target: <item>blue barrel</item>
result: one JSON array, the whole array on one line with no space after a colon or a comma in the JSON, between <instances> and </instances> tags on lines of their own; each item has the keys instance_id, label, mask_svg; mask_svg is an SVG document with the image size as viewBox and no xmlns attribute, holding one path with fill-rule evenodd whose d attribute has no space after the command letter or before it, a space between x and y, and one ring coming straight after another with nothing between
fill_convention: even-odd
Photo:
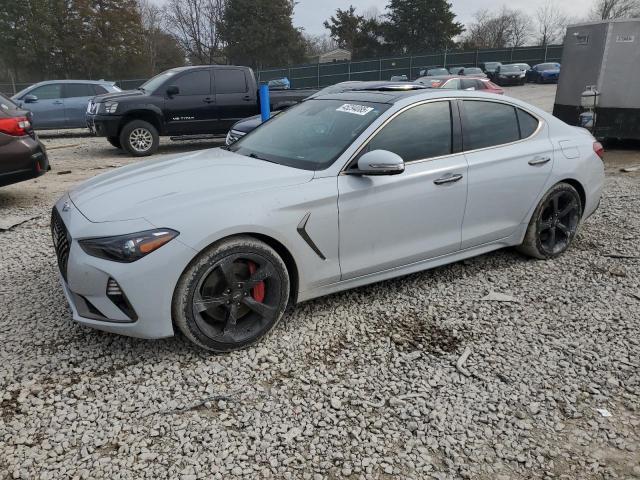
<instances>
[{"instance_id":1,"label":"blue barrel","mask_svg":"<svg viewBox=\"0 0 640 480\"><path fill-rule=\"evenodd\" d=\"M270 117L270 105L269 88L267 84L262 84L259 91L260 101L261 116L262 122L267 121Z\"/></svg>"}]
</instances>

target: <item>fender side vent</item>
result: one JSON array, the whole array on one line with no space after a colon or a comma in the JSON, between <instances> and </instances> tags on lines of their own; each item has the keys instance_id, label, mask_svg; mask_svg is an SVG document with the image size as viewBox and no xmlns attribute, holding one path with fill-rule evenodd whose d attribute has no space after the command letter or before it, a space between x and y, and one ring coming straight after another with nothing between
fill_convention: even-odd
<instances>
[{"instance_id":1,"label":"fender side vent","mask_svg":"<svg viewBox=\"0 0 640 480\"><path fill-rule=\"evenodd\" d=\"M298 234L302 237L309 246L322 260L326 260L326 258L322 252L313 241L306 230L306 226L311 215L311 212L308 212L302 219L298 225L297 230Z\"/></svg>"}]
</instances>

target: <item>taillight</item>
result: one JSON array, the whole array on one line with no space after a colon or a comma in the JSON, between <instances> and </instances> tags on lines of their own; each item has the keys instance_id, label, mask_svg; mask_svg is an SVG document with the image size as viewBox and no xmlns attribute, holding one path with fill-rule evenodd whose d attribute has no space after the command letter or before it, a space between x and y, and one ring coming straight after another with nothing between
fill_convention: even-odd
<instances>
[{"instance_id":1,"label":"taillight","mask_svg":"<svg viewBox=\"0 0 640 480\"><path fill-rule=\"evenodd\" d=\"M604 148L601 143L596 141L596 142L593 143L593 149L596 154L602 159L603 159L604 155Z\"/></svg>"},{"instance_id":2,"label":"taillight","mask_svg":"<svg viewBox=\"0 0 640 480\"><path fill-rule=\"evenodd\" d=\"M4 118L0 119L0 133L2 133L13 136L22 136L27 135L31 127L29 120L25 117L11 117L9 118Z\"/></svg>"}]
</instances>

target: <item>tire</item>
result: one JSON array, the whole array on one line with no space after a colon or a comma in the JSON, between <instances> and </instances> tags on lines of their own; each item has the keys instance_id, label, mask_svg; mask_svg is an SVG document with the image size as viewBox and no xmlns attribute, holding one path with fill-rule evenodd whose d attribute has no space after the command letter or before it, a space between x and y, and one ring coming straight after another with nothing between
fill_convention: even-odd
<instances>
[{"instance_id":1,"label":"tire","mask_svg":"<svg viewBox=\"0 0 640 480\"><path fill-rule=\"evenodd\" d=\"M282 317L289 301L290 285L289 275L285 264L279 255L268 245L251 237L242 236L229 239L213 245L199 254L190 264L180 278L174 292L172 307L172 317L179 330L192 342L205 349L216 352L227 352L243 348L255 343L275 327Z\"/></svg>"},{"instance_id":2,"label":"tire","mask_svg":"<svg viewBox=\"0 0 640 480\"><path fill-rule=\"evenodd\" d=\"M124 149L132 155L138 157L147 156L151 155L157 151L159 144L159 135L157 130L151 123L141 120L133 120L126 124L122 129L119 137L120 143Z\"/></svg>"},{"instance_id":3,"label":"tire","mask_svg":"<svg viewBox=\"0 0 640 480\"><path fill-rule=\"evenodd\" d=\"M118 149L121 149L122 147L119 137L107 137L107 141L114 147Z\"/></svg>"},{"instance_id":4,"label":"tire","mask_svg":"<svg viewBox=\"0 0 640 480\"><path fill-rule=\"evenodd\" d=\"M554 186L544 195L533 214L527 229L523 243L517 248L521 253L539 259L551 259L563 254L570 246L578 230L582 215L583 207L580 196L574 187L566 183L559 183Z\"/></svg>"}]
</instances>

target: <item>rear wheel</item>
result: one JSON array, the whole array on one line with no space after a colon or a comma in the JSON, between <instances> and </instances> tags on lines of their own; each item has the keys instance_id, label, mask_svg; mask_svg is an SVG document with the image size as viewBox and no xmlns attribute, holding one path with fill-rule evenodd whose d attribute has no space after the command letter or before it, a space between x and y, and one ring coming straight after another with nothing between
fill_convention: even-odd
<instances>
[{"instance_id":1,"label":"rear wheel","mask_svg":"<svg viewBox=\"0 0 640 480\"><path fill-rule=\"evenodd\" d=\"M107 137L107 141L114 147L120 149L122 148L119 137Z\"/></svg>"},{"instance_id":2,"label":"rear wheel","mask_svg":"<svg viewBox=\"0 0 640 480\"><path fill-rule=\"evenodd\" d=\"M524 254L540 259L549 259L559 256L569 248L577 232L582 214L582 206L580 196L574 187L565 183L559 183L550 189L541 200L531 219L522 245L517 248Z\"/></svg>"},{"instance_id":3,"label":"rear wheel","mask_svg":"<svg viewBox=\"0 0 640 480\"><path fill-rule=\"evenodd\" d=\"M151 155L157 151L159 144L159 135L157 130L151 123L141 120L133 120L126 124L121 131L119 139L123 148L131 154L138 157Z\"/></svg>"},{"instance_id":4,"label":"rear wheel","mask_svg":"<svg viewBox=\"0 0 640 480\"><path fill-rule=\"evenodd\" d=\"M196 344L211 351L226 352L242 348L255 342L265 335L279 322L288 304L290 283L286 266L278 254L266 244L250 237L238 237L218 244L201 253L183 274L179 281L174 295L172 312L175 323L186 337Z\"/></svg>"}]
</instances>

